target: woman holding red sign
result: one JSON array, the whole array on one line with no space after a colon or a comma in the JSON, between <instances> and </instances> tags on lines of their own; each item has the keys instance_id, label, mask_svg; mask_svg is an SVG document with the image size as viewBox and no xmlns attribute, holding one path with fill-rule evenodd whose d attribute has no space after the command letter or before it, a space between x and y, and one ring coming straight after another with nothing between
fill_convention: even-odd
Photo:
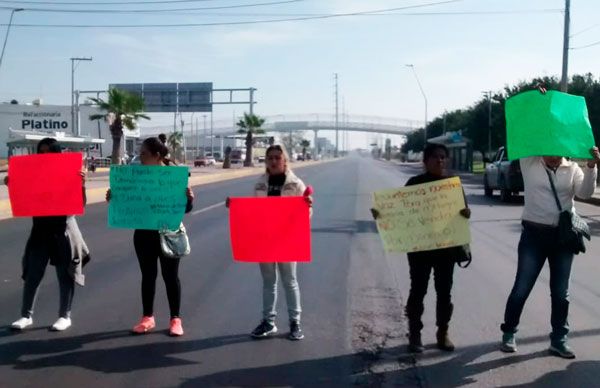
<instances>
[{"instance_id":1,"label":"woman holding red sign","mask_svg":"<svg viewBox=\"0 0 600 388\"><path fill-rule=\"evenodd\" d=\"M33 217L33 224L23 258L23 273L24 287L21 314L21 318L11 324L11 328L15 330L22 330L33 324L33 310L38 290L48 263L55 266L60 290L59 318L50 328L54 331L62 331L68 329L71 325L71 307L74 295L75 283L83 286L84 278L81 272L81 268L89 259L89 252L82 237L74 216L63 215L65 216L55 216ZM61 147L54 138L43 138L37 145L37 154L52 153L61 153ZM82 171L82 192L84 204L86 200L85 189L85 172ZM5 179L5 185L9 184L8 175Z\"/></svg>"},{"instance_id":2,"label":"woman holding red sign","mask_svg":"<svg viewBox=\"0 0 600 388\"><path fill-rule=\"evenodd\" d=\"M290 332L288 336L289 340L300 340L304 338L300 323L301 310L300 297L300 291L297 279L297 262L279 263L259 263L263 282L263 318L259 325L252 331L251 336L256 339L269 337L279 331L275 325L277 294L277 284L278 272L281 277L285 290L289 316ZM256 197L279 196L304 196L308 205L312 207L312 188L306 186L301 179L296 176L288 166L289 158L283 147L279 145L270 145L266 151L266 173L261 176L254 189ZM229 205L229 197L226 203L227 208Z\"/></svg>"},{"instance_id":3,"label":"woman holding red sign","mask_svg":"<svg viewBox=\"0 0 600 388\"><path fill-rule=\"evenodd\" d=\"M178 273L180 258L167 258L161 251L159 230L148 230L136 229L134 233L134 245L142 275L142 296L143 316L140 322L133 327L132 331L137 334L143 334L153 330L156 326L153 314L153 307L157 277L158 273L157 262L160 262L161 272L165 285L171 315L169 331L170 336L182 336L184 333L180 316L181 292L181 286ZM157 137L144 139L140 151L140 160L142 165L169 165L173 163L167 158L168 148ZM192 211L194 195L190 187L186 191L187 201L185 213ZM110 189L106 193L106 200L110 202L111 194Z\"/></svg>"}]
</instances>

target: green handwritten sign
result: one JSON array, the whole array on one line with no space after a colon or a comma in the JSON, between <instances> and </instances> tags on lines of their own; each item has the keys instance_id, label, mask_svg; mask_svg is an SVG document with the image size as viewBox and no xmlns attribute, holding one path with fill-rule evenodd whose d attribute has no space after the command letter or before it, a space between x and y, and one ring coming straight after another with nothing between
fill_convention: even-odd
<instances>
[{"instance_id":1,"label":"green handwritten sign","mask_svg":"<svg viewBox=\"0 0 600 388\"><path fill-rule=\"evenodd\" d=\"M543 94L535 90L516 95L507 100L505 108L507 128L507 139L508 155L510 160L533 156L560 156L586 159L590 158L590 150L595 144L584 97L572 95L556 91L549 91Z\"/></svg>"},{"instance_id":2,"label":"green handwritten sign","mask_svg":"<svg viewBox=\"0 0 600 388\"><path fill-rule=\"evenodd\" d=\"M187 199L185 194L188 182L188 168L183 166L157 166L127 165L125 166L111 166L110 176L111 199L109 204L108 219L109 227L118 228L157 230L166 228L173 230L178 228L184 216Z\"/></svg>"},{"instance_id":3,"label":"green handwritten sign","mask_svg":"<svg viewBox=\"0 0 600 388\"><path fill-rule=\"evenodd\" d=\"M377 192L373 193L374 207L380 214L377 220L377 227L385 248L386 252L413 252L439 249L468 244L470 240L469 221L459 214L465 205L461 183L458 177L438 181Z\"/></svg>"}]
</instances>

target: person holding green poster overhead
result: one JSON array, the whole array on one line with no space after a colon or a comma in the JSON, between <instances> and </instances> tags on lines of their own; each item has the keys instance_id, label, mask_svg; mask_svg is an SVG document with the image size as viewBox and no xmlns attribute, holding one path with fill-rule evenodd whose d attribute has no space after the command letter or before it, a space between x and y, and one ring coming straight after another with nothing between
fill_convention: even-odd
<instances>
[{"instance_id":1,"label":"person holding green poster overhead","mask_svg":"<svg viewBox=\"0 0 600 388\"><path fill-rule=\"evenodd\" d=\"M143 316L140 322L133 327L132 331L137 334L144 334L155 328L155 320L153 314L153 307L157 274L157 261L160 261L161 272L165 285L171 316L169 334L173 336L180 336L184 334L180 316L181 288L178 272L180 258L169 258L164 256L161 249L159 231L136 229L134 233L134 244L142 275L142 296ZM141 165L168 165L172 163L167 157L168 149L158 138L152 137L143 141L140 151ZM189 185L186 191L187 201L185 213L192 211L194 195ZM110 189L106 193L106 200L110 202L111 194Z\"/></svg>"},{"instance_id":2,"label":"person holding green poster overhead","mask_svg":"<svg viewBox=\"0 0 600 388\"><path fill-rule=\"evenodd\" d=\"M593 147L590 151L592 158L581 168L577 163L558 156L527 157L520 160L524 183L525 195L525 203L522 216L522 232L518 247L518 263L515 281L507 301L504 317L504 322L501 326L503 335L500 350L511 353L517 351L515 337L524 305L547 259L550 272L551 314L550 353L563 358L572 359L576 356L567 343L569 299L568 289L574 252L572 248L560 242L558 225L561 209L575 213L574 197L587 198L592 196L596 187L597 165L600 160L600 154L597 147Z\"/></svg>"},{"instance_id":3,"label":"person holding green poster overhead","mask_svg":"<svg viewBox=\"0 0 600 388\"><path fill-rule=\"evenodd\" d=\"M438 349L448 351L453 351L455 346L449 337L449 325L453 311L453 305L451 301L451 293L455 263L458 259L458 250L454 247L408 253L408 257L411 282L409 296L405 308L409 329L408 337L409 343L409 352L420 353L424 351L421 335L421 331L423 327L422 317L424 310L424 300L427 290L432 269L434 273L435 290L437 295L436 312L436 324L438 328L436 335ZM410 178L405 186L415 185L450 178L446 173L446 162L449 156L447 147L440 144L428 143L423 152L424 173ZM459 214L468 219L472 215L465 198L465 206ZM375 220L380 216L380 212L376 209L370 209Z\"/></svg>"}]
</instances>

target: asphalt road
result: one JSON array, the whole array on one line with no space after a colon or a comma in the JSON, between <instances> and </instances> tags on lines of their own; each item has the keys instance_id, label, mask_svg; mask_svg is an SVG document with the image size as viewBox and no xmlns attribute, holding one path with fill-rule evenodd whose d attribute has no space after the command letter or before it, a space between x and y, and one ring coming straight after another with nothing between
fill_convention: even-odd
<instances>
[{"instance_id":1,"label":"asphalt road","mask_svg":"<svg viewBox=\"0 0 600 388\"><path fill-rule=\"evenodd\" d=\"M183 337L174 339L167 335L168 311L164 288L159 276L155 306L157 331L143 336L134 336L128 331L141 316L140 275L133 248L132 231L106 228L106 204L90 205L79 222L94 259L86 269L87 285L76 289L72 328L59 334L47 330L57 317L58 291L53 268L49 267L38 298L33 328L22 333L11 332L7 326L18 317L21 295L20 260L31 223L27 218L0 221L0 372L0 387L90 387L319 386L540 386L600 386L596 376L600 367L597 350L600 346L599 263L600 241L597 237L588 246L588 253L575 258L571 290L572 344L579 357L571 362L548 356L549 309L548 272L545 268L526 306L518 338L519 353L510 356L497 351L504 305L515 275L521 203L503 204L497 199L484 198L477 178L465 177L464 183L471 206L474 262L468 269L456 269L454 293L455 315L450 329L458 351L446 354L434 349L434 294L432 285L426 303L424 339L428 350L417 358L406 352L406 325L401 311L409 286L405 255L385 255L368 211L372 191L401 186L419 167L395 165L355 156L335 162L298 169L297 174L315 188L315 206L312 224L313 262L299 265L299 280L302 293L304 341L287 341L287 313L282 292L280 296L278 325L282 334L270 340L254 341L247 335L261 319L261 278L257 265L233 263L230 252L226 208L221 204L226 196L250 195L254 178L246 178L195 187L195 209L185 220L192 246L192 254L181 263ZM588 217L595 235L600 235L600 211L592 205L578 204L581 213Z\"/></svg>"}]
</instances>

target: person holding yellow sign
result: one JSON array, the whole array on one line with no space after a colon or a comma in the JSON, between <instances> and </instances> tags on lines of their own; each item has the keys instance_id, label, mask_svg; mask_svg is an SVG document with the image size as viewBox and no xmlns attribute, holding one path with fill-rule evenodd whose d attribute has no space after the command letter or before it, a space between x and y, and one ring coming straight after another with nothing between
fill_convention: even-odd
<instances>
[{"instance_id":1,"label":"person holding yellow sign","mask_svg":"<svg viewBox=\"0 0 600 388\"><path fill-rule=\"evenodd\" d=\"M408 253L411 283L409 295L405 310L409 325L409 351L417 353L423 352L424 348L421 337L421 332L423 325L421 317L424 311L423 301L427 291L430 275L433 269L435 286L437 295L436 316L436 324L438 328L436 336L438 349L449 351L453 351L455 347L448 334L449 324L453 310L453 305L451 301L451 292L453 281L454 264L458 260L456 247L445 248L422 251L415 251ZM442 144L427 144L424 150L423 160L425 168L425 173L412 177L407 181L406 186L416 185L450 178L446 174L446 162L448 158L448 149ZM465 206L459 214L468 219L471 213L465 201ZM380 218L380 212L376 209L371 209L374 218Z\"/></svg>"}]
</instances>

